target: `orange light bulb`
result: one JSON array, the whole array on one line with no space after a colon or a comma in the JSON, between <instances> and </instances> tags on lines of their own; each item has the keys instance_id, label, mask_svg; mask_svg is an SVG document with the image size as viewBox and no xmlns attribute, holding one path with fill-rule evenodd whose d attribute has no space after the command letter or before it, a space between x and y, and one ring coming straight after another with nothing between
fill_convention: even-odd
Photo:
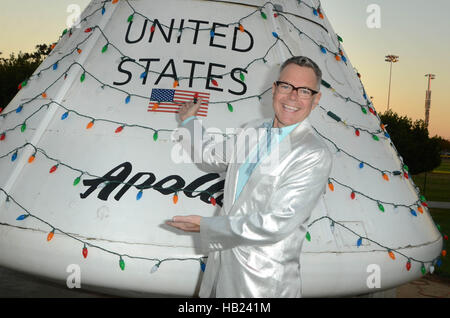
<instances>
[{"instance_id":1,"label":"orange light bulb","mask_svg":"<svg viewBox=\"0 0 450 318\"><path fill-rule=\"evenodd\" d=\"M334 191L334 186L332 182L330 182L329 181L328 186L331 191Z\"/></svg>"},{"instance_id":2,"label":"orange light bulb","mask_svg":"<svg viewBox=\"0 0 450 318\"><path fill-rule=\"evenodd\" d=\"M47 237L47 241L51 241L54 236L54 230L50 232Z\"/></svg>"},{"instance_id":3,"label":"orange light bulb","mask_svg":"<svg viewBox=\"0 0 450 318\"><path fill-rule=\"evenodd\" d=\"M395 256L393 252L391 251L388 252L388 253L390 257L394 260L395 260Z\"/></svg>"}]
</instances>

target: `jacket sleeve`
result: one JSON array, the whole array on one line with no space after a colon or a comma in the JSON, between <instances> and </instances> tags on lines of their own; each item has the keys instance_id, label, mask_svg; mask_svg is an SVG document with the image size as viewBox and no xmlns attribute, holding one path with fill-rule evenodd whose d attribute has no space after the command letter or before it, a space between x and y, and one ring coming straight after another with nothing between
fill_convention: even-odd
<instances>
[{"instance_id":1,"label":"jacket sleeve","mask_svg":"<svg viewBox=\"0 0 450 318\"><path fill-rule=\"evenodd\" d=\"M203 217L200 224L201 248L203 252L208 252L229 249L239 245L262 245L273 244L287 237L299 227L307 222L321 194L324 190L331 170L332 157L328 149L319 148L303 156L287 168L288 170L281 178L279 184L272 194L264 211L248 211L242 214L239 210L232 216Z\"/></svg>"},{"instance_id":2,"label":"jacket sleeve","mask_svg":"<svg viewBox=\"0 0 450 318\"><path fill-rule=\"evenodd\" d=\"M234 150L234 138L224 136L218 131L214 134L208 134L201 122L198 118L189 121L182 127L177 130L178 135L182 136L181 144L183 148L188 154L193 162L203 169L208 171L221 172L226 171L231 157Z\"/></svg>"}]
</instances>

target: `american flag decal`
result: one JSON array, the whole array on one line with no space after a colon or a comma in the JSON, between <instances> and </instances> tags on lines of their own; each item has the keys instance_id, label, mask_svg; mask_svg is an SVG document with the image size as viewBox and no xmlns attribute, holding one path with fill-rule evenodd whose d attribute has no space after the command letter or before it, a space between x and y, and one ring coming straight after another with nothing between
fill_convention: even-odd
<instances>
[{"instance_id":1,"label":"american flag decal","mask_svg":"<svg viewBox=\"0 0 450 318\"><path fill-rule=\"evenodd\" d=\"M191 91L182 90L176 89L152 89L149 106L148 107L148 112L157 112L174 113L178 113L181 105L182 104L189 101L192 101L196 98L202 98L202 105L198 111L197 116L207 117L210 93L206 93Z\"/></svg>"}]
</instances>

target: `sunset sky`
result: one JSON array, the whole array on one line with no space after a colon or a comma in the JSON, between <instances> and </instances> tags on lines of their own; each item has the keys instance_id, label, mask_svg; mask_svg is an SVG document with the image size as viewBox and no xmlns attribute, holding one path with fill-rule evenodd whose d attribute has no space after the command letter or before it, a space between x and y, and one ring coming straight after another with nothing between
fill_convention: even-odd
<instances>
[{"instance_id":1,"label":"sunset sky","mask_svg":"<svg viewBox=\"0 0 450 318\"><path fill-rule=\"evenodd\" d=\"M322 6L334 29L344 40L344 48L352 64L361 74L368 96L372 96L376 110L380 113L386 111L389 79L389 63L385 62L385 55L392 54L400 56L399 62L393 65L390 107L402 116L406 115L414 120L424 118L425 92L427 88L427 79L424 74L432 73L436 75L436 79L432 81L432 96L429 131L431 136L439 135L450 140L450 90L447 86L450 82L450 20L448 16L450 12L450 1L446 0L425 1L421 0L321 0ZM78 4L83 11L90 0L24 0L20 1L2 0L0 39L0 51L3 57L8 57L11 52L33 52L36 44L55 42L66 27L67 18L74 12L66 12L70 4ZM380 10L380 28L369 28L366 21L375 11L367 12L369 5L377 5Z\"/></svg>"}]
</instances>

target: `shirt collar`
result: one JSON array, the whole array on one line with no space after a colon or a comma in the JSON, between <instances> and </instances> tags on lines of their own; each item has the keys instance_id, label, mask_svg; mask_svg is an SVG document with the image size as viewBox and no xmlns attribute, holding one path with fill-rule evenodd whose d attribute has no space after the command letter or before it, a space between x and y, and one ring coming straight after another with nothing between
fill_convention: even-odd
<instances>
[{"instance_id":1,"label":"shirt collar","mask_svg":"<svg viewBox=\"0 0 450 318\"><path fill-rule=\"evenodd\" d=\"M280 128L273 128L274 119L273 119L270 121L265 122L262 124L263 128L267 129L271 128L272 130L277 132L279 134L287 134L297 127L301 122L288 126L287 126Z\"/></svg>"}]
</instances>

